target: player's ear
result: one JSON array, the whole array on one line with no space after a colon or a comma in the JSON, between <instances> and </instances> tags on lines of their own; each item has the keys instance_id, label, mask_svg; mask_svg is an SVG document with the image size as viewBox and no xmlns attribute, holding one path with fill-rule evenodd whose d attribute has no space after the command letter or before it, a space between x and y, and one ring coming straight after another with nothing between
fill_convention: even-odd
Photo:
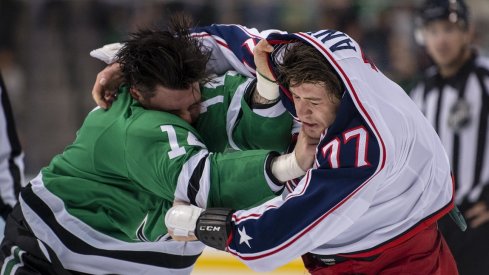
<instances>
[{"instance_id":1,"label":"player's ear","mask_svg":"<svg viewBox=\"0 0 489 275\"><path fill-rule=\"evenodd\" d=\"M129 91L131 95L135 100L140 101L142 99L143 99L141 92L136 88L135 87L131 87L129 90Z\"/></svg>"}]
</instances>

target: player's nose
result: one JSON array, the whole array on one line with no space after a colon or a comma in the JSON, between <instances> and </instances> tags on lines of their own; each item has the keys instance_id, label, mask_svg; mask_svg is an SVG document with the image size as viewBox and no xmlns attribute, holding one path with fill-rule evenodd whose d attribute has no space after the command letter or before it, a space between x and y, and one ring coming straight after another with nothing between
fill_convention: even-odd
<instances>
[{"instance_id":1,"label":"player's nose","mask_svg":"<svg viewBox=\"0 0 489 275\"><path fill-rule=\"evenodd\" d=\"M297 114L298 117L300 118L305 116L310 113L310 109L308 107L307 103L302 100L300 101L295 102L295 107Z\"/></svg>"}]
</instances>

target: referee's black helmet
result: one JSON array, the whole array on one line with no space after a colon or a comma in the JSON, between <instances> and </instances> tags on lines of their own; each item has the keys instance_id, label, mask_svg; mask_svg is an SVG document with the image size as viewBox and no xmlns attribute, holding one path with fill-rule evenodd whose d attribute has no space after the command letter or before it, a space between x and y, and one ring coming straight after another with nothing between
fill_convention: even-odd
<instances>
[{"instance_id":1,"label":"referee's black helmet","mask_svg":"<svg viewBox=\"0 0 489 275\"><path fill-rule=\"evenodd\" d=\"M453 23L463 23L466 27L469 19L469 11L467 6L464 0L426 0L424 4L419 11L419 17L423 26L435 20L447 20Z\"/></svg>"}]
</instances>

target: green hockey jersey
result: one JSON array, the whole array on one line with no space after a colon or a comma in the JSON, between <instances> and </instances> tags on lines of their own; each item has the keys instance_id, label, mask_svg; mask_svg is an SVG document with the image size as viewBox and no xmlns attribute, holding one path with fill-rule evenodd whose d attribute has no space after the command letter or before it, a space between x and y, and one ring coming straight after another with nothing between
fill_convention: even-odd
<instances>
[{"instance_id":1,"label":"green hockey jersey","mask_svg":"<svg viewBox=\"0 0 489 275\"><path fill-rule=\"evenodd\" d=\"M74 142L51 161L21 194L21 207L29 227L40 241L52 249L67 269L93 274L187 274L204 247L200 242L181 243L170 240L164 223L165 214L175 199L187 201L204 208L222 206L240 209L250 207L272 196L282 188L271 179L267 168L271 151L284 151L290 139L292 123L291 117L279 103L264 109L252 109L248 101L250 92L254 89L254 81L231 72L202 87L202 103L201 114L194 128L178 117L169 113L147 110L131 97L126 88L122 88L117 100L108 111L95 109L87 117Z\"/></svg>"}]
</instances>

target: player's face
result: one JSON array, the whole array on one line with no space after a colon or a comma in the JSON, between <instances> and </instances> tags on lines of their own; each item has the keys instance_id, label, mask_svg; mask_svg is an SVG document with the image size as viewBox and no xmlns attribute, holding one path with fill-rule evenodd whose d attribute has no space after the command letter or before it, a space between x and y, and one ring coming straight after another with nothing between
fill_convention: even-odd
<instances>
[{"instance_id":1,"label":"player's face","mask_svg":"<svg viewBox=\"0 0 489 275\"><path fill-rule=\"evenodd\" d=\"M470 42L470 36L468 32L458 24L450 22L446 20L436 20L429 23L424 27L423 32L424 39L427 52L438 66L445 67L457 66L459 62L463 61L464 52L467 50Z\"/></svg>"},{"instance_id":2,"label":"player's face","mask_svg":"<svg viewBox=\"0 0 489 275\"><path fill-rule=\"evenodd\" d=\"M163 111L175 114L191 124L196 121L200 113L200 108L201 94L199 85L196 81L192 86L187 89L170 89L157 84L154 96L146 99L138 99L144 107L150 109Z\"/></svg>"},{"instance_id":3,"label":"player's face","mask_svg":"<svg viewBox=\"0 0 489 275\"><path fill-rule=\"evenodd\" d=\"M302 123L302 127L307 135L313 138L320 138L321 134L334 122L340 102L340 100L330 95L330 91L323 85L317 84L306 83L289 88L293 95L294 104L298 117Z\"/></svg>"}]
</instances>

